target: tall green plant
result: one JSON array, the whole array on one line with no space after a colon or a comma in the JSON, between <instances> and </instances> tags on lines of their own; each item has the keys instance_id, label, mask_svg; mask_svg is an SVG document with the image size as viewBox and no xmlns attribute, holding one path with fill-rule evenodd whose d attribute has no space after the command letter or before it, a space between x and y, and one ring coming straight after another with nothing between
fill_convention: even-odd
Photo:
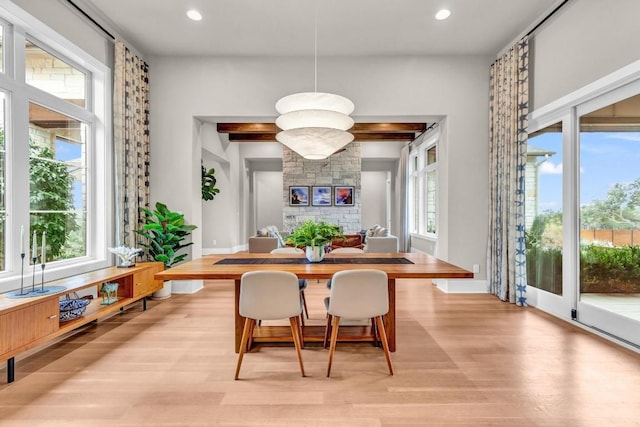
<instances>
[{"instance_id":1,"label":"tall green plant","mask_svg":"<svg viewBox=\"0 0 640 427\"><path fill-rule=\"evenodd\" d=\"M177 252L193 244L192 242L186 243L182 243L191 233L198 226L185 224L184 214L169 210L165 204L158 202L154 211L149 210L141 207L140 209L144 214L144 224L142 230L135 230L135 232L147 240L138 243L147 249L147 259L163 262L167 268L172 266L184 260L187 254L182 254L178 255Z\"/></svg>"}]
</instances>

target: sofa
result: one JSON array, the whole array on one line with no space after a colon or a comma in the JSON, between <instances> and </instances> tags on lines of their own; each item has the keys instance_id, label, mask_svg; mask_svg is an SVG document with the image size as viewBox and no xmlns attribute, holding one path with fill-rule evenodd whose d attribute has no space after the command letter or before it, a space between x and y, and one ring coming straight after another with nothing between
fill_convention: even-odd
<instances>
[{"instance_id":1,"label":"sofa","mask_svg":"<svg viewBox=\"0 0 640 427\"><path fill-rule=\"evenodd\" d=\"M276 226L270 225L257 230L256 235L249 237L248 242L248 249L249 253L269 253L274 249L285 246L284 239L288 233L279 231Z\"/></svg>"},{"instance_id":2,"label":"sofa","mask_svg":"<svg viewBox=\"0 0 640 427\"><path fill-rule=\"evenodd\" d=\"M362 234L345 234L343 238L334 238L331 243L331 250L338 249L336 248L350 247L354 248L363 249L364 245L362 243Z\"/></svg>"},{"instance_id":3,"label":"sofa","mask_svg":"<svg viewBox=\"0 0 640 427\"><path fill-rule=\"evenodd\" d=\"M398 238L390 234L387 228L382 227L379 225L375 225L366 231L364 245L364 251L368 253L385 253L398 252L399 248Z\"/></svg>"}]
</instances>

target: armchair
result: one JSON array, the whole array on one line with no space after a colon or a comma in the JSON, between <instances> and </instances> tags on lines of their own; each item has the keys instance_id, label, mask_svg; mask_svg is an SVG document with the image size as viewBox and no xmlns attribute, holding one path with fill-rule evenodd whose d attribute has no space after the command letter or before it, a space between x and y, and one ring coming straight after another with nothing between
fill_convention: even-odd
<instances>
[{"instance_id":1,"label":"armchair","mask_svg":"<svg viewBox=\"0 0 640 427\"><path fill-rule=\"evenodd\" d=\"M365 252L370 253L385 253L398 252L398 237L389 235L391 236L379 237L367 237L366 242L365 248Z\"/></svg>"},{"instance_id":2,"label":"armchair","mask_svg":"<svg viewBox=\"0 0 640 427\"><path fill-rule=\"evenodd\" d=\"M287 233L278 231L277 227L272 225L264 227L258 230L255 236L248 237L248 247L249 253L269 253L274 249L285 246L284 237L286 237Z\"/></svg>"},{"instance_id":3,"label":"armchair","mask_svg":"<svg viewBox=\"0 0 640 427\"><path fill-rule=\"evenodd\" d=\"M398 252L398 247L399 243L397 237L389 234L389 230L378 225L374 225L371 229L367 230L364 250L368 253L385 253Z\"/></svg>"}]
</instances>

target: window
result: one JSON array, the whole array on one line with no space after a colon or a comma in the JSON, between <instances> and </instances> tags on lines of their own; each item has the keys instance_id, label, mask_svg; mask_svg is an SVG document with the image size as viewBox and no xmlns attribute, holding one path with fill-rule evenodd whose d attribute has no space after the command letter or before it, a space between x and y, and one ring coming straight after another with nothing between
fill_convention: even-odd
<instances>
[{"instance_id":1,"label":"window","mask_svg":"<svg viewBox=\"0 0 640 427\"><path fill-rule=\"evenodd\" d=\"M4 32L5 26L1 21L0 24L0 72L4 72L4 62L5 64L4 57L4 47L5 41Z\"/></svg>"},{"instance_id":2,"label":"window","mask_svg":"<svg viewBox=\"0 0 640 427\"><path fill-rule=\"evenodd\" d=\"M46 233L48 242L47 261L86 256L86 163L85 148L89 126L81 121L38 105L30 103L29 144L30 221L31 229Z\"/></svg>"},{"instance_id":3,"label":"window","mask_svg":"<svg viewBox=\"0 0 640 427\"><path fill-rule=\"evenodd\" d=\"M25 43L25 79L26 83L67 101L73 103L82 107L86 107L86 101L85 96L87 75L77 68L69 64L46 51L28 39Z\"/></svg>"},{"instance_id":4,"label":"window","mask_svg":"<svg viewBox=\"0 0 640 427\"><path fill-rule=\"evenodd\" d=\"M525 236L527 275L527 285L558 295L563 295L562 267L563 227L563 194L562 190L563 178L563 147L562 122L558 122L529 135L527 146L527 161L525 167Z\"/></svg>"},{"instance_id":5,"label":"window","mask_svg":"<svg viewBox=\"0 0 640 427\"><path fill-rule=\"evenodd\" d=\"M6 121L5 116L5 105L6 95L4 92L0 92L0 271L5 270L6 238L6 190L6 159L5 136L5 125Z\"/></svg>"},{"instance_id":6,"label":"window","mask_svg":"<svg viewBox=\"0 0 640 427\"><path fill-rule=\"evenodd\" d=\"M410 217L411 233L433 237L437 234L437 178L438 156L438 133L426 139L411 151L410 156L411 177L410 184Z\"/></svg>"},{"instance_id":7,"label":"window","mask_svg":"<svg viewBox=\"0 0 640 427\"><path fill-rule=\"evenodd\" d=\"M21 14L19 26L12 26L13 13L0 7L2 69L15 71L0 76L0 292L20 288L20 273L24 270L24 280L31 281L32 248L35 234L37 264L46 263L45 282L110 265L107 249L111 242L112 214L110 196L113 192L110 179L111 149L108 143L110 75L107 67L35 20L31 22ZM42 250L42 239L46 232L46 251ZM40 40L46 40L59 47L55 49ZM20 256L21 252L26 254L23 262Z\"/></svg>"}]
</instances>

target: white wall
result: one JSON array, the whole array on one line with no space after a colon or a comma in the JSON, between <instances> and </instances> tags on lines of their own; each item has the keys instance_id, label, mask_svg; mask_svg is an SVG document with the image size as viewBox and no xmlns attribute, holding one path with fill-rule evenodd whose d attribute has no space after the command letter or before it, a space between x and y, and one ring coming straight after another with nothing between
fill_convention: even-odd
<instances>
[{"instance_id":1,"label":"white wall","mask_svg":"<svg viewBox=\"0 0 640 427\"><path fill-rule=\"evenodd\" d=\"M228 163L220 163L211 159L211 156L205 151L203 151L203 163L206 169L215 168L216 187L220 189L223 188L228 191L222 191L215 196L213 200L209 201L202 200L202 224L201 228L203 248L214 248L219 247L226 248L230 247L234 233L230 230L226 223L227 214L224 209L231 204L235 203L235 194L229 190L231 178L230 175L230 168Z\"/></svg>"},{"instance_id":2,"label":"white wall","mask_svg":"<svg viewBox=\"0 0 640 427\"><path fill-rule=\"evenodd\" d=\"M408 117L447 116L449 165L447 177L448 203L457 209L450 209L448 233L439 237L448 241L448 252L439 254L442 258L466 268L484 263L486 251L488 182L487 178L488 134L488 71L492 58L488 57L399 57L319 58L318 90L331 91L349 97L356 105L355 117L388 117L391 121ZM199 169L200 146L191 147L188 139L193 138L193 118L203 116L275 119L275 101L286 94L313 89L312 58L264 58L240 57L218 58L182 58L150 57L151 117L151 192L153 200L162 200L172 206L181 206L188 221L199 221L189 188L199 188L199 173L192 173L190 182L166 171L189 171ZM248 179L244 159L273 155L253 154L251 146L243 144L236 159L230 159L230 191L238 195L237 200L225 209L226 219L221 217L243 242L255 230L248 230ZM256 144L258 150L265 150L265 144ZM194 234L194 242L200 237ZM194 157L192 150L198 150Z\"/></svg>"},{"instance_id":3,"label":"white wall","mask_svg":"<svg viewBox=\"0 0 640 427\"><path fill-rule=\"evenodd\" d=\"M111 66L113 63L113 55L114 45L113 41L100 30L83 17L73 8L65 2L48 0L12 0L12 2L32 15L72 42L104 64ZM10 3L7 1L3 0L2 3Z\"/></svg>"},{"instance_id":4,"label":"white wall","mask_svg":"<svg viewBox=\"0 0 640 427\"><path fill-rule=\"evenodd\" d=\"M283 173L274 171L256 171L254 174L254 188L256 204L255 208L256 216L256 229L269 225L273 225L277 226L279 230L283 230L283 202L282 198L283 184Z\"/></svg>"},{"instance_id":5,"label":"white wall","mask_svg":"<svg viewBox=\"0 0 640 427\"><path fill-rule=\"evenodd\" d=\"M386 228L388 226L387 221L387 172L383 171L361 171L361 203L363 208L361 210L361 220L362 228L367 229L377 224Z\"/></svg>"},{"instance_id":6,"label":"white wall","mask_svg":"<svg viewBox=\"0 0 640 427\"><path fill-rule=\"evenodd\" d=\"M640 15L640 0L617 0L613 1L591 0L571 0L548 23L536 31L532 41L532 111L574 91L640 58L640 26L638 22Z\"/></svg>"}]
</instances>

